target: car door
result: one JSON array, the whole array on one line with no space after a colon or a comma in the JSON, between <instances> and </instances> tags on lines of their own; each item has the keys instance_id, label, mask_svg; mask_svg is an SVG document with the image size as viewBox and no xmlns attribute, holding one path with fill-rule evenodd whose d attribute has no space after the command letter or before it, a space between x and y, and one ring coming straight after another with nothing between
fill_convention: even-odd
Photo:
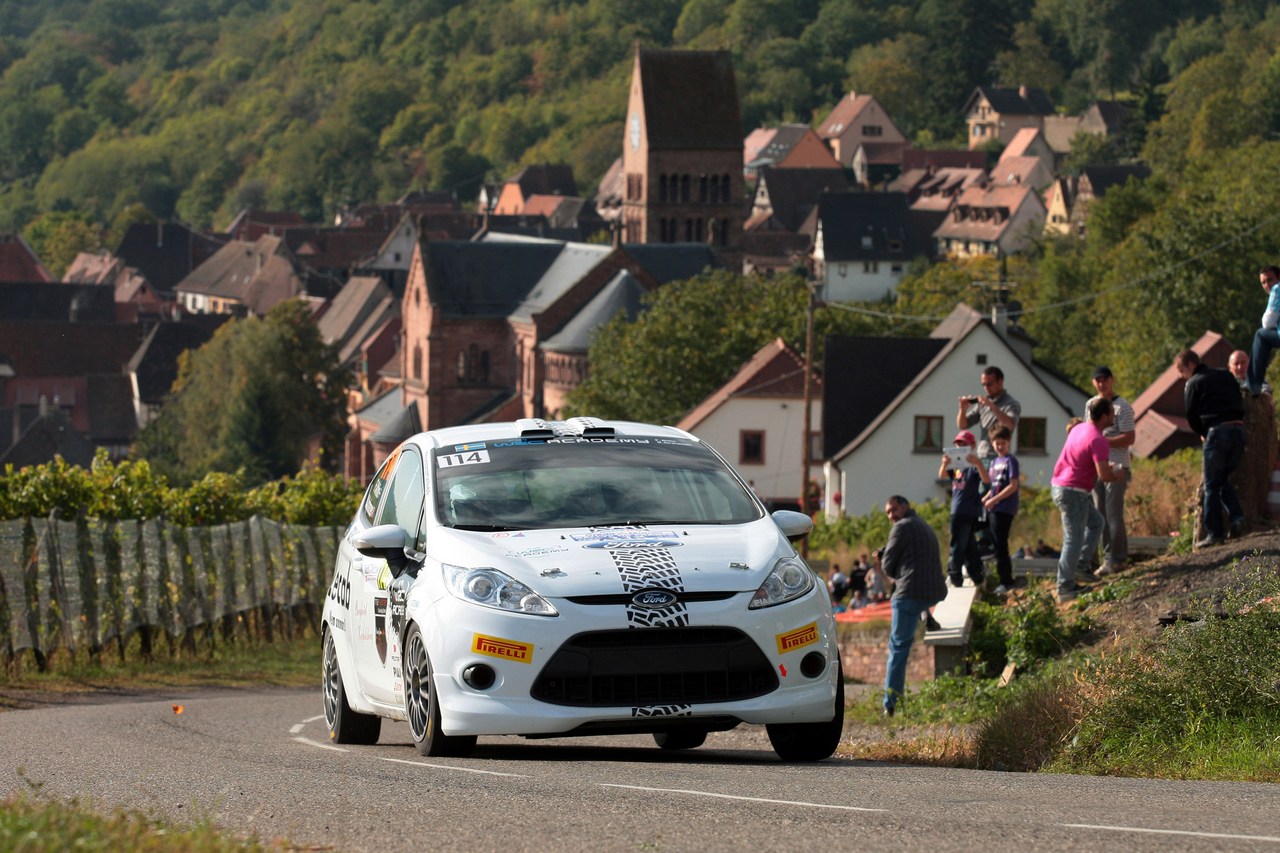
<instances>
[{"instance_id":1,"label":"car door","mask_svg":"<svg viewBox=\"0 0 1280 853\"><path fill-rule=\"evenodd\" d=\"M385 561L361 556L362 568L360 580L362 606L357 613L357 646L355 654L362 692L372 700L396 706L402 703L403 691L399 637L393 626L392 604L403 607L403 601L390 602L391 572ZM374 521L374 525L395 524L405 531L407 544L416 544L422 515L425 486L422 456L415 447L402 447L390 475L389 484Z\"/></svg>"}]
</instances>

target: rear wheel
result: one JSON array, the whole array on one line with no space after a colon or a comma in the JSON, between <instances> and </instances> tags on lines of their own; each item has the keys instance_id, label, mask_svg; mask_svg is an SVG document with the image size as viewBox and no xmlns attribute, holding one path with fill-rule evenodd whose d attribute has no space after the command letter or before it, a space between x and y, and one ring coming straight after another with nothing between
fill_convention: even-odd
<instances>
[{"instance_id":1,"label":"rear wheel","mask_svg":"<svg viewBox=\"0 0 1280 853\"><path fill-rule=\"evenodd\" d=\"M653 737L657 746L662 749L670 751L685 750L697 748L704 744L708 734L707 730L697 729L675 729L656 733Z\"/></svg>"},{"instance_id":2,"label":"rear wheel","mask_svg":"<svg viewBox=\"0 0 1280 853\"><path fill-rule=\"evenodd\" d=\"M345 692L337 658L335 641L331 631L326 631L323 659L322 684L325 717L329 732L329 738L332 742L346 744L373 744L377 742L380 733L381 717L359 713L351 709L345 697Z\"/></svg>"},{"instance_id":3,"label":"rear wheel","mask_svg":"<svg viewBox=\"0 0 1280 853\"><path fill-rule=\"evenodd\" d=\"M842 670L838 676L833 719L828 722L783 724L766 724L767 734L775 751L783 761L817 761L827 758L835 752L843 733L844 715L844 694Z\"/></svg>"},{"instance_id":4,"label":"rear wheel","mask_svg":"<svg viewBox=\"0 0 1280 853\"><path fill-rule=\"evenodd\" d=\"M441 718L431 665L420 630L417 625L412 625L406 638L404 668L406 710L414 743L420 754L427 756L465 756L471 753L476 744L476 736L446 736L441 730Z\"/></svg>"}]
</instances>

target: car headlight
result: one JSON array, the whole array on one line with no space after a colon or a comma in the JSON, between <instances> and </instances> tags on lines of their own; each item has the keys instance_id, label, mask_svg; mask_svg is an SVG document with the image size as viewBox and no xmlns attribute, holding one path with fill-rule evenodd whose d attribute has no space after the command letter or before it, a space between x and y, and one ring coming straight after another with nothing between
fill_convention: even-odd
<instances>
[{"instance_id":1,"label":"car headlight","mask_svg":"<svg viewBox=\"0 0 1280 853\"><path fill-rule=\"evenodd\" d=\"M505 611L546 616L558 616L558 611L544 598L510 576L493 568L472 568L444 565L443 569L446 586L454 596L469 602Z\"/></svg>"},{"instance_id":2,"label":"car headlight","mask_svg":"<svg viewBox=\"0 0 1280 853\"><path fill-rule=\"evenodd\" d=\"M765 608L793 600L806 594L813 588L815 581L813 573L798 557L788 557L779 560L755 594L749 605L749 609Z\"/></svg>"}]
</instances>

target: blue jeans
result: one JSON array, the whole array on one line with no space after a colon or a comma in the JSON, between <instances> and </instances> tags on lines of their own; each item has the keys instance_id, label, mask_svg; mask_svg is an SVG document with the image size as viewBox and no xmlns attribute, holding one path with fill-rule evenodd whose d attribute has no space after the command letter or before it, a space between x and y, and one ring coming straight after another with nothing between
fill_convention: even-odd
<instances>
[{"instance_id":1,"label":"blue jeans","mask_svg":"<svg viewBox=\"0 0 1280 853\"><path fill-rule=\"evenodd\" d=\"M921 617L935 602L899 597L893 597L891 601L892 618L888 660L886 668L885 693L883 704L885 709L892 710L896 705L897 700L905 691L906 672L909 654Z\"/></svg>"},{"instance_id":2,"label":"blue jeans","mask_svg":"<svg viewBox=\"0 0 1280 853\"><path fill-rule=\"evenodd\" d=\"M1244 451L1245 437L1243 426L1216 426L1209 429L1203 448L1203 515L1205 527L1214 538L1223 539L1225 534L1222 513L1224 507L1232 523L1244 520L1244 514L1234 489L1229 480L1229 476L1240 463Z\"/></svg>"},{"instance_id":3,"label":"blue jeans","mask_svg":"<svg viewBox=\"0 0 1280 853\"><path fill-rule=\"evenodd\" d=\"M947 573L954 586L960 586L963 580L963 569L967 568L970 577L976 585L980 585L984 578L984 569L976 538L976 532L981 523L977 516L959 515L953 514L950 523L950 546Z\"/></svg>"},{"instance_id":4,"label":"blue jeans","mask_svg":"<svg viewBox=\"0 0 1280 853\"><path fill-rule=\"evenodd\" d=\"M1248 367L1246 380L1249 390L1256 394L1260 392L1272 355L1272 351L1280 346L1280 330L1260 328L1255 332L1250 363Z\"/></svg>"},{"instance_id":5,"label":"blue jeans","mask_svg":"<svg viewBox=\"0 0 1280 853\"><path fill-rule=\"evenodd\" d=\"M1052 486L1052 499L1060 510L1063 533L1063 545L1058 565L1057 584L1059 592L1068 591L1076 585L1078 561L1083 553L1091 554L1097 546L1104 522L1103 517L1094 506L1091 493L1058 486Z\"/></svg>"}]
</instances>

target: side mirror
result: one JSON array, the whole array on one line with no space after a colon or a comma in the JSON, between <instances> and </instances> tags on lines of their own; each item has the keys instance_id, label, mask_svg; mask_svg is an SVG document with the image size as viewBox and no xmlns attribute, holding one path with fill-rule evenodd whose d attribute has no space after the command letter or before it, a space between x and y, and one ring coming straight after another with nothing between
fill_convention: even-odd
<instances>
[{"instance_id":1,"label":"side mirror","mask_svg":"<svg viewBox=\"0 0 1280 853\"><path fill-rule=\"evenodd\" d=\"M398 577L407 571L415 570L421 563L422 555L409 551L406 532L395 524L384 524L367 529L353 536L351 544L358 552L367 557L385 560L393 576Z\"/></svg>"},{"instance_id":2,"label":"side mirror","mask_svg":"<svg viewBox=\"0 0 1280 853\"><path fill-rule=\"evenodd\" d=\"M788 540L799 539L809 534L813 527L813 520L806 514L789 510L778 510L772 513L771 517Z\"/></svg>"}]
</instances>

